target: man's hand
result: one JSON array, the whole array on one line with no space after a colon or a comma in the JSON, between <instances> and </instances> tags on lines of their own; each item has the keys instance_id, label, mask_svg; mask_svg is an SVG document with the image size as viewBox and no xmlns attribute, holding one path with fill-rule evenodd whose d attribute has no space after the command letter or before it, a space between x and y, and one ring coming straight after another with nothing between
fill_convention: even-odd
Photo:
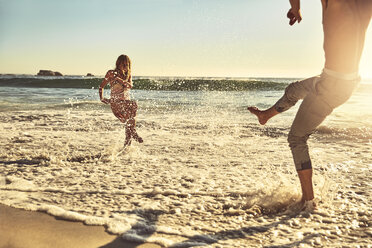
<instances>
[{"instance_id":1,"label":"man's hand","mask_svg":"<svg viewBox=\"0 0 372 248\"><path fill-rule=\"evenodd\" d=\"M102 102L106 104L110 104L110 99L104 98L102 98L101 101Z\"/></svg>"},{"instance_id":2,"label":"man's hand","mask_svg":"<svg viewBox=\"0 0 372 248\"><path fill-rule=\"evenodd\" d=\"M300 9L296 10L292 8L288 11L287 16L289 19L289 25L291 25L292 26L295 22L296 24L296 20L299 24L301 22L302 18L301 14Z\"/></svg>"}]
</instances>

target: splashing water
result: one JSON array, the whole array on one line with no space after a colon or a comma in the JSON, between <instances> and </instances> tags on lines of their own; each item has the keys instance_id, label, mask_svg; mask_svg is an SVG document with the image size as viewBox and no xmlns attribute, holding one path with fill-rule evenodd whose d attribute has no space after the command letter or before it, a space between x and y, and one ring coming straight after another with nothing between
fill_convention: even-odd
<instances>
[{"instance_id":1,"label":"splashing water","mask_svg":"<svg viewBox=\"0 0 372 248\"><path fill-rule=\"evenodd\" d=\"M135 144L127 149L122 149L125 136L122 124L113 116L109 107L98 102L96 90L86 89L19 89L19 91L7 88L9 97L4 96L0 116L1 123L0 158L0 202L10 206L42 211L64 218L82 221L91 225L105 225L109 231L129 240L154 242L168 247L215 246L229 247L280 246L338 246L356 244L363 246L369 245L371 210L371 140L371 110L365 105L369 98L361 91L355 93L348 103L336 110L318 129L309 141L310 150L314 166L314 184L319 208L312 213L302 212L294 206L300 201L300 188L286 139L289 128L298 106L269 121L266 126L260 126L255 117L246 112L246 106L253 105L263 108L269 107L283 92L275 90L235 91L158 91L136 90L132 92L139 105L137 120L138 131L145 140L144 144ZM19 97L22 91L27 96L23 100Z\"/></svg>"}]
</instances>

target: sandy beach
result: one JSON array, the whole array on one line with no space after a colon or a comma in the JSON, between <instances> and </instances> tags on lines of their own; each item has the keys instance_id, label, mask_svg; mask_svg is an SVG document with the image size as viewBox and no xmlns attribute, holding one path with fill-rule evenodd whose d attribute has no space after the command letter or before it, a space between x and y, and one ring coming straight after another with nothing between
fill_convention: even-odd
<instances>
[{"instance_id":1,"label":"sandy beach","mask_svg":"<svg viewBox=\"0 0 372 248\"><path fill-rule=\"evenodd\" d=\"M47 248L51 247L58 248L92 248L96 247L105 248L156 248L161 246L153 244L140 244L126 241L115 235L111 235L106 232L102 226L86 226L79 222L75 222L58 219L44 213L16 209L0 204L0 248Z\"/></svg>"}]
</instances>

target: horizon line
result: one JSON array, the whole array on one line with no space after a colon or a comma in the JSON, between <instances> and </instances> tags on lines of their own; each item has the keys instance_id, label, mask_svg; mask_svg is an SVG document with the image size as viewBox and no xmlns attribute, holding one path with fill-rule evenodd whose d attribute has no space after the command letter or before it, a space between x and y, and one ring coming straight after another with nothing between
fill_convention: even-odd
<instances>
[{"instance_id":1,"label":"horizon line","mask_svg":"<svg viewBox=\"0 0 372 248\"><path fill-rule=\"evenodd\" d=\"M132 77L143 78L234 78L238 79L257 78L274 78L291 79L308 78L309 76L276 76L278 77L272 76L175 76L167 75L157 76L151 75L153 76L147 75L137 75ZM104 75L97 75L89 76L81 74L65 74L61 76L40 76L38 77L55 77L55 78L72 76L72 77L76 76L81 77L104 77ZM7 75L16 75L33 76L39 76L37 75L38 74L17 73L0 73L0 76ZM365 80L372 81L372 77L363 77L362 75L362 80Z\"/></svg>"}]
</instances>

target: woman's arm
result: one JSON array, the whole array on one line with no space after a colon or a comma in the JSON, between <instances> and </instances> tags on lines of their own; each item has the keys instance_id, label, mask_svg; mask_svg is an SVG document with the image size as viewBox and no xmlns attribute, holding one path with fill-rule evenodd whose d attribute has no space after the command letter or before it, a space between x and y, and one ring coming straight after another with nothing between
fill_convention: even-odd
<instances>
[{"instance_id":1,"label":"woman's arm","mask_svg":"<svg viewBox=\"0 0 372 248\"><path fill-rule=\"evenodd\" d=\"M129 88L132 88L133 86L132 76L130 75L128 82Z\"/></svg>"},{"instance_id":2,"label":"woman's arm","mask_svg":"<svg viewBox=\"0 0 372 248\"><path fill-rule=\"evenodd\" d=\"M104 87L108 84L109 81L112 76L111 70L110 72L109 70L106 74L106 75L99 87L99 95L101 102L105 103L106 104L110 103L109 99L105 98L103 98L103 91Z\"/></svg>"},{"instance_id":3,"label":"woman's arm","mask_svg":"<svg viewBox=\"0 0 372 248\"><path fill-rule=\"evenodd\" d=\"M131 90L132 86L132 84L131 75L128 80L122 79L121 77L117 76L116 75L115 80L116 80L120 82L125 88L130 88Z\"/></svg>"}]
</instances>

